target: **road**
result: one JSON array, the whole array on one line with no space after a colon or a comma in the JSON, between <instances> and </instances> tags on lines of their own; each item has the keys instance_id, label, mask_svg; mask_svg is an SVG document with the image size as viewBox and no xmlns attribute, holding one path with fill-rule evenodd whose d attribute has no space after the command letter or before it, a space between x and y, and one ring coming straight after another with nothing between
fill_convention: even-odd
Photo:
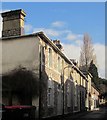
<instances>
[{"instance_id":1,"label":"road","mask_svg":"<svg viewBox=\"0 0 107 120\"><path fill-rule=\"evenodd\" d=\"M107 120L107 107L102 107L104 108L99 108L95 110L92 111L88 111L79 113L71 114L73 115L68 115L60 117L57 117L53 118L55 117L51 118L43 119L44 120Z\"/></svg>"},{"instance_id":2,"label":"road","mask_svg":"<svg viewBox=\"0 0 107 120\"><path fill-rule=\"evenodd\" d=\"M107 120L107 108L99 108L101 109L96 109L96 110L84 113L80 114L77 114L73 116L69 116L64 118L64 120L89 120L93 119L98 120Z\"/></svg>"},{"instance_id":3,"label":"road","mask_svg":"<svg viewBox=\"0 0 107 120\"><path fill-rule=\"evenodd\" d=\"M104 108L100 108L102 109L96 110L82 117L83 118L89 118L92 119L90 118L100 119L104 119L105 118L107 114L107 110Z\"/></svg>"}]
</instances>

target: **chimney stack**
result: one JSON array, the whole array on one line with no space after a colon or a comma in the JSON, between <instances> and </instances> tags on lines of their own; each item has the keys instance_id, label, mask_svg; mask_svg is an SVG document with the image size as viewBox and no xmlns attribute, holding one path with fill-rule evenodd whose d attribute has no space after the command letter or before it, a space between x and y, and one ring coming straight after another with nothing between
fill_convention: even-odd
<instances>
[{"instance_id":1,"label":"chimney stack","mask_svg":"<svg viewBox=\"0 0 107 120\"><path fill-rule=\"evenodd\" d=\"M71 60L73 64L78 67L78 61L75 59L70 59L70 62Z\"/></svg>"},{"instance_id":2,"label":"chimney stack","mask_svg":"<svg viewBox=\"0 0 107 120\"><path fill-rule=\"evenodd\" d=\"M60 40L53 40L53 42L61 51L63 47L62 46L60 42Z\"/></svg>"},{"instance_id":3,"label":"chimney stack","mask_svg":"<svg viewBox=\"0 0 107 120\"><path fill-rule=\"evenodd\" d=\"M20 36L24 34L24 17L26 16L25 12L21 9L17 10L14 10L6 12L5 12L1 14L3 19L3 26L2 33L2 37L16 36Z\"/></svg>"}]
</instances>

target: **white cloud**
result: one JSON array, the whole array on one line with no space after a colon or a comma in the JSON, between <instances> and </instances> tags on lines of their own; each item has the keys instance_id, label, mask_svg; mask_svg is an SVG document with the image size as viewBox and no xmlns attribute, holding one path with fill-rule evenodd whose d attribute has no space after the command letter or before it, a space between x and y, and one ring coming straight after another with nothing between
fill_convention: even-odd
<instances>
[{"instance_id":1,"label":"white cloud","mask_svg":"<svg viewBox=\"0 0 107 120\"><path fill-rule=\"evenodd\" d=\"M81 47L71 44L63 44L65 43L62 44L64 48L64 52L67 56L69 59L74 59L79 60L80 48Z\"/></svg>"},{"instance_id":2,"label":"white cloud","mask_svg":"<svg viewBox=\"0 0 107 120\"><path fill-rule=\"evenodd\" d=\"M71 32L73 31L65 29L56 30L58 29L48 28L35 28L33 31L33 33L42 31L48 36L51 38L52 37L57 37L58 39L58 36L61 40L61 38L65 40L69 40L70 42L70 40L74 42L75 44L80 45L81 45L82 41L83 37L82 39L83 35L79 34L75 34Z\"/></svg>"},{"instance_id":3,"label":"white cloud","mask_svg":"<svg viewBox=\"0 0 107 120\"><path fill-rule=\"evenodd\" d=\"M77 36L73 34L68 34L66 38L68 40L75 40Z\"/></svg>"},{"instance_id":4,"label":"white cloud","mask_svg":"<svg viewBox=\"0 0 107 120\"><path fill-rule=\"evenodd\" d=\"M45 33L50 37L57 37L62 35L66 36L68 34L72 32L69 30L62 30L64 29L59 30L51 28L34 28L33 31L34 33L37 32L43 31Z\"/></svg>"},{"instance_id":5,"label":"white cloud","mask_svg":"<svg viewBox=\"0 0 107 120\"><path fill-rule=\"evenodd\" d=\"M52 25L54 27L63 27L65 24L65 22L59 21L55 21L57 22L53 22Z\"/></svg>"},{"instance_id":6,"label":"white cloud","mask_svg":"<svg viewBox=\"0 0 107 120\"><path fill-rule=\"evenodd\" d=\"M101 76L105 76L105 66L106 68L105 63L105 45L104 45L97 43L98 44L94 44L95 54L96 52L98 66L99 74Z\"/></svg>"},{"instance_id":7,"label":"white cloud","mask_svg":"<svg viewBox=\"0 0 107 120\"><path fill-rule=\"evenodd\" d=\"M76 34L72 33L72 31L68 29L64 29L63 26L61 29L57 29L52 27L53 26L57 26L58 27L59 26L60 27L65 25L66 23L61 21L58 21L54 22L50 25L52 25L51 27L47 28L40 28L42 27L38 28L33 28L33 26L29 24L25 24L25 33L28 33L33 31L33 33L42 31L48 36L51 38L51 37L54 38L52 37L57 37L58 39L58 36L61 40L61 38L65 40L67 40L71 41L69 40L73 41L74 44L81 45L82 39L83 39L83 35L81 34Z\"/></svg>"},{"instance_id":8,"label":"white cloud","mask_svg":"<svg viewBox=\"0 0 107 120\"><path fill-rule=\"evenodd\" d=\"M83 39L83 36L85 35L81 34L77 34L77 38L78 37Z\"/></svg>"},{"instance_id":9,"label":"white cloud","mask_svg":"<svg viewBox=\"0 0 107 120\"><path fill-rule=\"evenodd\" d=\"M79 34L73 34L70 30L66 37L66 40L72 41L76 44L80 46L82 45L83 37L83 35Z\"/></svg>"},{"instance_id":10,"label":"white cloud","mask_svg":"<svg viewBox=\"0 0 107 120\"><path fill-rule=\"evenodd\" d=\"M42 31L48 35L49 36L55 36L53 37L58 36L60 35L60 32L56 30L52 29L44 28L36 28L32 31L34 32L38 32Z\"/></svg>"},{"instance_id":11,"label":"white cloud","mask_svg":"<svg viewBox=\"0 0 107 120\"><path fill-rule=\"evenodd\" d=\"M78 45L81 46L82 44L82 40L78 40L78 39L74 42Z\"/></svg>"},{"instance_id":12,"label":"white cloud","mask_svg":"<svg viewBox=\"0 0 107 120\"><path fill-rule=\"evenodd\" d=\"M104 68L100 68L98 69L99 75L101 78L106 78L107 80L107 76L105 74L105 69Z\"/></svg>"}]
</instances>

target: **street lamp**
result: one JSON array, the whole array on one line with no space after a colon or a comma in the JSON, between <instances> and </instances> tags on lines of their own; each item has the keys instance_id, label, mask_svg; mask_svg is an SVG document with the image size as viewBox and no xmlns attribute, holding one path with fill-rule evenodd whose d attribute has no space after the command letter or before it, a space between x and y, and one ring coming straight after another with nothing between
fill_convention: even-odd
<instances>
[{"instance_id":1,"label":"street lamp","mask_svg":"<svg viewBox=\"0 0 107 120\"><path fill-rule=\"evenodd\" d=\"M64 114L64 109L65 107L64 108L65 104L64 105L65 100L64 97L65 99L64 89L65 91L64 86L64 70L67 68L73 68L75 66L73 65L67 65L69 66L65 66L63 69L62 74L63 78L62 76L63 80L62 78L62 83L63 95L63 116Z\"/></svg>"}]
</instances>

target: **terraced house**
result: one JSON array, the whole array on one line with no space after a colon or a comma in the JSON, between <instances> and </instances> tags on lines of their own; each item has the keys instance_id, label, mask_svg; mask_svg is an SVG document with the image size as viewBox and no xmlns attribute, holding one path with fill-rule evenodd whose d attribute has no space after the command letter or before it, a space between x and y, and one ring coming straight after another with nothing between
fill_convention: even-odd
<instances>
[{"instance_id":1,"label":"terraced house","mask_svg":"<svg viewBox=\"0 0 107 120\"><path fill-rule=\"evenodd\" d=\"M63 46L61 45L60 40L51 40L42 32L32 34L24 35L24 18L26 14L23 10L14 10L8 12L2 13L3 21L3 25L2 38L0 41L0 45L2 42L2 49L3 53L2 58L2 71L0 71L0 74L2 74L2 86L3 90L2 95L2 102L6 105L32 105L36 107L36 117L47 117L65 114L86 110L86 107L88 110L90 106L90 102L91 82L91 76L86 76L79 70L78 65L75 60L69 59L62 51Z\"/></svg>"}]
</instances>

